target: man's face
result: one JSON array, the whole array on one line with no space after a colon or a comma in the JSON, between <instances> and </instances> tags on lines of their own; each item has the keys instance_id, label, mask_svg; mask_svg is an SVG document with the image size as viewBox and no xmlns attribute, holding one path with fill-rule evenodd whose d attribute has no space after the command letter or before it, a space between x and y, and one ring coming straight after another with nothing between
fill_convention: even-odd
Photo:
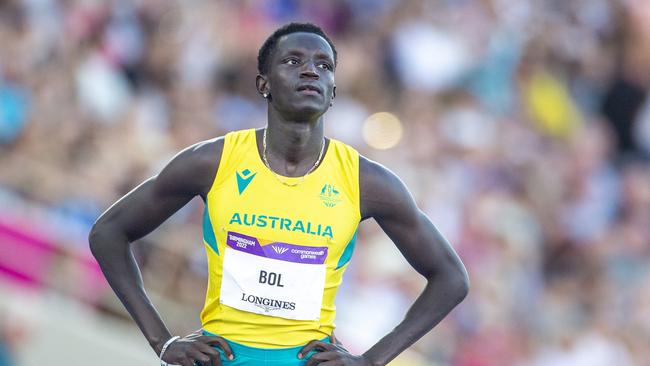
<instances>
[{"instance_id":1,"label":"man's face","mask_svg":"<svg viewBox=\"0 0 650 366\"><path fill-rule=\"evenodd\" d=\"M280 37L270 60L267 79L273 107L288 119L300 120L311 119L319 117L327 111L334 96L334 61L333 50L325 39L313 33L299 32Z\"/></svg>"}]
</instances>

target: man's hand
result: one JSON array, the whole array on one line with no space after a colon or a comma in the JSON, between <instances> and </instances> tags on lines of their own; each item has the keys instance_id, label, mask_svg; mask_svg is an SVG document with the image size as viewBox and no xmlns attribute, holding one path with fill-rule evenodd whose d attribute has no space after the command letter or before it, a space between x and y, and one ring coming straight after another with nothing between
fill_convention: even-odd
<instances>
[{"instance_id":1,"label":"man's hand","mask_svg":"<svg viewBox=\"0 0 650 366\"><path fill-rule=\"evenodd\" d=\"M312 351L317 351L307 361L305 366L313 366L317 365L324 366L371 366L371 363L363 356L356 356L351 354L336 341L336 344L328 343L317 340L313 340L303 347L299 353L297 358L302 359Z\"/></svg>"},{"instance_id":2,"label":"man's hand","mask_svg":"<svg viewBox=\"0 0 650 366\"><path fill-rule=\"evenodd\" d=\"M193 333L172 343L167 349L163 356L163 360L169 364L186 366L205 365L220 366L222 365L219 351L212 347L217 346L223 350L227 358L231 360L235 358L230 347L223 337L215 336L205 336L197 333Z\"/></svg>"}]
</instances>

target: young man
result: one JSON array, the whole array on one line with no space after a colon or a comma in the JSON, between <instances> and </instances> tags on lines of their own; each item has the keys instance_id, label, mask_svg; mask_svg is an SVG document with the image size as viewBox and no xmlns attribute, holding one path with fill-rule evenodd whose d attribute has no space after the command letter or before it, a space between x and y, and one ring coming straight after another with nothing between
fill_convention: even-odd
<instances>
[{"instance_id":1,"label":"young man","mask_svg":"<svg viewBox=\"0 0 650 366\"><path fill-rule=\"evenodd\" d=\"M330 107L335 96L334 74L337 58L335 47L321 29L311 24L292 23L279 29L269 37L260 50L258 60L257 90L268 102L268 123L265 129L239 131L191 146L174 157L158 175L147 180L113 205L98 219L90 235L91 248L111 286L164 364L199 365L385 365L435 326L465 297L468 291L468 279L464 266L450 246L416 205L403 183L386 168L361 156L349 146L324 136L322 116ZM373 217L417 272L427 279L427 285L400 324L363 355L350 355L332 336L335 313L334 298L353 250L358 222ZM209 264L209 281L205 305L201 315L203 331L183 338L172 337L144 290L138 267L128 244L151 232L196 195L200 195L206 204L203 236Z\"/></svg>"}]
</instances>

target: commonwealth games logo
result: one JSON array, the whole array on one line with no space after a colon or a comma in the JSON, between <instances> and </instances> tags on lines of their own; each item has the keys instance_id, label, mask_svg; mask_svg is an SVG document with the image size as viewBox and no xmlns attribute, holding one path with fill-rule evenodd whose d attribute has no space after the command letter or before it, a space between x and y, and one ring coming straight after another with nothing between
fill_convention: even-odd
<instances>
[{"instance_id":1,"label":"commonwealth games logo","mask_svg":"<svg viewBox=\"0 0 650 366\"><path fill-rule=\"evenodd\" d=\"M283 254L290 249L289 248L276 246L272 245L272 249L277 253L281 255L282 254Z\"/></svg>"},{"instance_id":2,"label":"commonwealth games logo","mask_svg":"<svg viewBox=\"0 0 650 366\"><path fill-rule=\"evenodd\" d=\"M325 184L322 188L319 196L321 200L326 207L333 207L337 205L341 200L339 197L340 193L333 185L329 184Z\"/></svg>"}]
</instances>

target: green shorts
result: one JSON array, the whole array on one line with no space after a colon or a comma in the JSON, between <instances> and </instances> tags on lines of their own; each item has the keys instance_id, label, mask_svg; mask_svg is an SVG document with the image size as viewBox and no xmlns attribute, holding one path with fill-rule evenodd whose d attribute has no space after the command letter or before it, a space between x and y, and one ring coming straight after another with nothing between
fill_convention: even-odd
<instances>
[{"instance_id":1,"label":"green shorts","mask_svg":"<svg viewBox=\"0 0 650 366\"><path fill-rule=\"evenodd\" d=\"M302 359L298 359L297 354L304 346L288 348L274 349L268 349L251 347L238 343L226 340L230 346L233 352L235 357L232 361L228 360L221 348L215 347L220 353L223 366L300 366L304 365L309 357L315 352L313 351ZM212 336L216 335L203 330L204 335ZM329 336L321 340L328 343L330 343Z\"/></svg>"}]
</instances>

